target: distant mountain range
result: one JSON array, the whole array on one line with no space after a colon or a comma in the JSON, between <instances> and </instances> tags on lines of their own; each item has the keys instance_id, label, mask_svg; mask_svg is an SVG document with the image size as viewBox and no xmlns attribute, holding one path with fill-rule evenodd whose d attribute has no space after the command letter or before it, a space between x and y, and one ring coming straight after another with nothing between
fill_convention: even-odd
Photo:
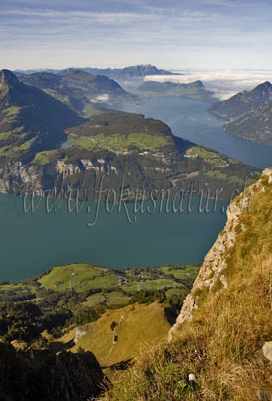
<instances>
[{"instance_id":1,"label":"distant mountain range","mask_svg":"<svg viewBox=\"0 0 272 401\"><path fill-rule=\"evenodd\" d=\"M126 79L131 78L143 77L149 75L179 75L181 74L174 73L161 69L159 69L155 66L149 64L145 65L139 65L122 68L115 69L109 68L104 69L100 68L93 68L89 67L81 68L72 68L75 69L80 70L96 75L104 75L109 77L113 79L122 78ZM37 70L15 70L14 73L19 76L24 76L22 75L28 74L37 73ZM70 70L70 68L62 70L52 69L46 69L41 71L57 74L61 74L65 73Z\"/></svg>"},{"instance_id":2,"label":"distant mountain range","mask_svg":"<svg viewBox=\"0 0 272 401\"><path fill-rule=\"evenodd\" d=\"M227 100L218 102L211 106L210 111L231 120L224 125L224 129L228 132L245 138L249 140L270 145L272 145L272 85L268 82L264 82L263 84L259 85L251 91L245 91L241 92Z\"/></svg>"},{"instance_id":3,"label":"distant mountain range","mask_svg":"<svg viewBox=\"0 0 272 401\"><path fill-rule=\"evenodd\" d=\"M41 72L24 75L21 79L22 82L36 87L42 90L66 104L74 110L84 116L89 116L98 113L100 106L109 107L117 107L120 103L132 101L135 101L135 96L129 94L115 81L103 75L93 75L82 70L69 69L62 72L61 74L57 75L50 72Z\"/></svg>"},{"instance_id":4,"label":"distant mountain range","mask_svg":"<svg viewBox=\"0 0 272 401\"><path fill-rule=\"evenodd\" d=\"M105 69L85 67L87 68L70 68L62 70L52 69L43 70L39 71L35 70L17 70L13 72L21 79L25 74L31 74L39 72L45 72L52 73L58 75L66 75L71 71L76 70L80 70L87 73L95 75L103 75L111 79L115 80L119 83L127 88L135 88L144 82L144 78L149 75L181 75L164 70L158 68L149 64L145 65L139 65L116 69L107 68Z\"/></svg>"},{"instance_id":5,"label":"distant mountain range","mask_svg":"<svg viewBox=\"0 0 272 401\"><path fill-rule=\"evenodd\" d=\"M200 80L187 84L182 84L168 81L164 82L150 81L146 81L141 85L137 89L137 94L138 92L143 96L149 97L165 95L172 96L184 96L189 98L198 99L211 99L212 93L206 90L205 86Z\"/></svg>"},{"instance_id":6,"label":"distant mountain range","mask_svg":"<svg viewBox=\"0 0 272 401\"><path fill-rule=\"evenodd\" d=\"M126 80L126 79L144 77L150 75L181 75L174 73L161 69L159 69L155 66L148 64L146 65L141 65L131 66L120 69L113 69L109 68L105 69L89 68L84 68L84 71L94 74L101 74L117 80L119 79Z\"/></svg>"},{"instance_id":7,"label":"distant mountain range","mask_svg":"<svg viewBox=\"0 0 272 401\"><path fill-rule=\"evenodd\" d=\"M90 120L81 117L69 107L37 88L21 82L10 71L4 70L0 74L1 80L0 125L1 129L0 140L0 192L19 192L27 190L41 195L45 190L54 189L59 196L69 190L82 189L81 198L94 199L102 178L105 190L115 189L120 194L124 177L126 177L125 187L129 190L128 200L134 200L138 191L145 192L146 200L151 197L160 198L164 190L184 191L188 194L193 183L195 194L201 189L210 190L213 195L218 187L223 187L224 191L219 196L226 200L237 187L242 189L244 177L251 172L252 168L229 158L215 151L198 146L188 141L173 136L169 127L159 120L147 119L140 115L96 108ZM92 83L87 72L68 72L68 78L62 78L71 86L79 75L82 86L86 76L86 86ZM48 86L48 80L57 91L61 86L59 78L51 75L38 76L39 87ZM112 89L123 92L118 85L106 80ZM258 177L260 171L256 168L253 172L252 181ZM97 90L98 80L94 78L93 90ZM150 194L155 187L156 193Z\"/></svg>"}]
</instances>

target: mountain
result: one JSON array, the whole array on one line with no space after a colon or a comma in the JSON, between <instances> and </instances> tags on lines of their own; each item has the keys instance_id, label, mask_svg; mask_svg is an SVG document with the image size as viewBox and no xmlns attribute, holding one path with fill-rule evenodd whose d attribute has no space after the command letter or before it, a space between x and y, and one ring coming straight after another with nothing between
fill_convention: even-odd
<instances>
[{"instance_id":1,"label":"mountain","mask_svg":"<svg viewBox=\"0 0 272 401\"><path fill-rule=\"evenodd\" d=\"M77 70L81 70L94 75L104 75L113 79L120 78L133 78L142 77L148 75L180 75L182 74L170 72L162 69L159 69L155 66L148 64L145 65L141 64L142 65L131 66L127 66L129 67L115 69L109 68L101 69L103 68L94 68L90 67L80 68L70 68L62 70L52 69L47 69L36 71L38 70L15 70L14 73L16 76L21 77L26 74L31 74L40 72L44 72L63 75L67 73L67 71L76 69Z\"/></svg>"},{"instance_id":2,"label":"mountain","mask_svg":"<svg viewBox=\"0 0 272 401\"><path fill-rule=\"evenodd\" d=\"M124 85L128 88L134 88L144 82L144 77L150 75L181 75L160 69L149 64L147 65L139 65L116 69L107 68L105 69L87 67L85 68L69 68L62 70L56 70L52 69L39 71L31 70L24 71L18 70L13 72L20 78L24 79L24 77L27 76L26 80L27 84L31 82L29 76L35 74L35 75L44 74L52 74L60 76L65 76L74 71L79 71L87 73L91 75L98 76L105 76L113 80L117 81L120 85ZM35 86L32 80L32 84Z\"/></svg>"},{"instance_id":3,"label":"mountain","mask_svg":"<svg viewBox=\"0 0 272 401\"><path fill-rule=\"evenodd\" d=\"M209 196L216 197L218 190L220 199L228 199L237 188L243 188L245 178L251 176L247 184L258 177L260 171L239 163L215 151L198 146L188 141L173 136L169 127L160 121L153 119L146 119L140 115L100 109L98 114L92 116L90 120L84 120L68 107L39 89L21 82L12 73L3 72L3 80L1 88L1 114L0 183L0 191L19 193L23 191L30 191L40 195L49 190L54 190L58 196L66 196L67 191L80 189L80 199L95 200L102 180L104 187L104 199L111 190L116 191L116 196L121 196L125 185L129 201L139 198L138 192L147 199L166 197L165 190L173 199L180 190L186 195L203 191ZM64 83L69 81L71 89L73 81L79 89L78 79L82 87L91 85L95 79L94 87L98 90L97 79L83 72L70 71L67 78L63 76ZM48 80L59 88L59 77L48 75L39 80L40 86L48 84ZM107 78L105 81L119 90L118 84L112 83Z\"/></svg>"},{"instance_id":4,"label":"mountain","mask_svg":"<svg viewBox=\"0 0 272 401\"><path fill-rule=\"evenodd\" d=\"M93 75L81 70L70 69L64 71L59 75L47 72L41 72L25 75L20 80L26 84L27 84L37 87L52 96L66 104L74 110L84 116L89 116L100 112L100 107L102 106L106 107L117 106L122 102L135 100L135 97L129 94L115 81L103 75Z\"/></svg>"},{"instance_id":5,"label":"mountain","mask_svg":"<svg viewBox=\"0 0 272 401\"><path fill-rule=\"evenodd\" d=\"M224 229L207 255L191 292L186 299L176 324L171 330L168 344L160 344L147 352L143 351L131 370L117 381L109 393L102 397L103 400L120 401L131 399L164 399L179 400L200 399L205 401L216 400L270 400L272 395L271 384L271 366L272 332L271 309L271 239L272 225L271 208L272 186L272 169L266 169L258 182L254 184L230 203L228 211L228 220Z\"/></svg>"},{"instance_id":6,"label":"mountain","mask_svg":"<svg viewBox=\"0 0 272 401\"><path fill-rule=\"evenodd\" d=\"M24 84L18 80L16 76L7 70L2 70L0 74L0 159L2 165L16 159L28 160L34 151L40 151L58 147L66 138L64 130L70 126L81 124L84 120L62 103L36 88Z\"/></svg>"},{"instance_id":7,"label":"mountain","mask_svg":"<svg viewBox=\"0 0 272 401\"><path fill-rule=\"evenodd\" d=\"M272 145L272 86L269 82L265 82L251 91L247 91L241 92L225 101L218 102L211 106L210 111L223 117L231 120L223 125L223 129L232 134L263 144Z\"/></svg>"},{"instance_id":8,"label":"mountain","mask_svg":"<svg viewBox=\"0 0 272 401\"><path fill-rule=\"evenodd\" d=\"M223 129L230 133L247 139L253 141L264 144L271 145L272 147L272 104L265 104L258 107L229 122L223 125Z\"/></svg>"},{"instance_id":9,"label":"mountain","mask_svg":"<svg viewBox=\"0 0 272 401\"><path fill-rule=\"evenodd\" d=\"M115 79L124 80L132 78L135 78L144 77L148 75L180 75L165 70L159 69L156 67L149 64L145 65L141 65L131 66L120 69L105 69L105 70L86 68L84 69L85 71L93 73L92 71L96 71L98 74L100 70L103 74Z\"/></svg>"},{"instance_id":10,"label":"mountain","mask_svg":"<svg viewBox=\"0 0 272 401\"><path fill-rule=\"evenodd\" d=\"M235 161L215 151L198 146L189 142L173 136L169 127L160 121L152 119L146 119L141 115L109 111L92 117L88 122L65 130L68 140L61 149L54 149L47 151L36 152L32 161L28 163L22 163L20 159L16 160L5 165L0 169L0 188L2 192L18 192L27 190L39 194L50 189L56 191L57 196L64 196L68 189L73 191L80 189L79 195L81 199L97 200L102 179L104 191L101 195L104 200L113 189L118 199L122 195L125 187L127 198L134 201L143 195L146 199L159 198L167 196L174 197L182 190L186 196L193 190L194 195L204 190L207 196L216 197L217 189L222 187L218 195L222 199L228 199L237 188L243 189L245 177L248 177L247 185L258 177L260 171ZM16 181L16 188L12 183Z\"/></svg>"},{"instance_id":11,"label":"mountain","mask_svg":"<svg viewBox=\"0 0 272 401\"><path fill-rule=\"evenodd\" d=\"M212 93L206 90L204 85L201 81L197 81L187 84L183 84L171 82L146 81L137 88L137 92L147 97L166 95L172 96L176 95L179 96L183 96L194 99L210 99L212 94Z\"/></svg>"},{"instance_id":12,"label":"mountain","mask_svg":"<svg viewBox=\"0 0 272 401\"><path fill-rule=\"evenodd\" d=\"M229 119L233 119L239 117L244 114L258 107L263 105L272 103L272 86L269 82L265 82L259 85L251 91L246 91L240 92L234 96L227 100L217 102L210 107L210 111L223 117Z\"/></svg>"}]
</instances>

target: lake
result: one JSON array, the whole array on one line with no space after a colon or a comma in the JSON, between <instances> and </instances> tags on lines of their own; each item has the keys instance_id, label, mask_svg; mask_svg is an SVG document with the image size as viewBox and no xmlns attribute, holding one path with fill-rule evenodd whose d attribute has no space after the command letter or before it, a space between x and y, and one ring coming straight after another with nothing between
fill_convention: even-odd
<instances>
[{"instance_id":1,"label":"lake","mask_svg":"<svg viewBox=\"0 0 272 401\"><path fill-rule=\"evenodd\" d=\"M93 201L80 205L81 209L78 213L74 210L70 213L64 201L56 212L47 213L44 198L35 212L24 212L23 199L12 195L0 194L0 209L1 227L0 231L1 259L0 280L17 280L39 274L54 265L85 261L119 269L126 267L147 266L201 262L224 226L226 219L225 213L227 202L219 202L215 212L199 213L197 205L200 199L194 198L194 211L189 213L186 207L183 213L162 213L158 208L152 213L147 212L134 214L134 206L129 204L127 211L122 207L120 211L116 208L109 214L105 209L105 205L100 207L97 222L90 228L87 224L93 221L97 205ZM122 110L144 114L148 117L159 118L169 125L175 135L215 149L241 161L263 168L272 165L272 147L256 144L227 133L220 129L223 123L222 119L207 112L209 103L176 97L157 97L144 102L140 105L128 106ZM136 217L137 221L133 224L128 222ZM150 204L145 203L145 208Z\"/></svg>"},{"instance_id":2,"label":"lake","mask_svg":"<svg viewBox=\"0 0 272 401\"><path fill-rule=\"evenodd\" d=\"M155 97L145 101L137 105L126 105L121 108L125 111L143 114L147 117L157 118L169 125L174 135L184 138L196 143L216 150L228 156L255 167L265 168L272 166L272 146L269 146L255 143L228 133L221 129L225 120L207 111L210 104L208 101L193 100L182 97L166 96L168 97Z\"/></svg>"},{"instance_id":3,"label":"lake","mask_svg":"<svg viewBox=\"0 0 272 401\"><path fill-rule=\"evenodd\" d=\"M205 255L212 245L225 223L227 202L219 201L214 212L214 201L210 200L208 206L203 199L202 209L206 206L211 209L209 213L199 211L199 198L194 198L191 206L194 211L188 212L188 199L181 205L175 204L176 209L182 206L185 211L180 211L167 213L163 204L161 213L159 201L156 208L152 207L151 202L145 202L145 213L135 212L133 203L120 208L116 205L110 214L105 208L105 204L101 204L97 214L97 204L93 202L82 203L78 212L74 209L70 212L66 200L62 203L56 213L52 211L47 214L46 200L35 198L35 206L33 211L24 209L24 199L13 195L0 194L0 208L1 228L0 232L1 258L0 280L17 280L36 275L55 265L83 261L87 261L110 267L118 268L142 266L156 266L166 264L188 263L202 261ZM26 199L25 206L31 205L30 199ZM128 220L135 221L136 217L136 222L132 225Z\"/></svg>"}]
</instances>

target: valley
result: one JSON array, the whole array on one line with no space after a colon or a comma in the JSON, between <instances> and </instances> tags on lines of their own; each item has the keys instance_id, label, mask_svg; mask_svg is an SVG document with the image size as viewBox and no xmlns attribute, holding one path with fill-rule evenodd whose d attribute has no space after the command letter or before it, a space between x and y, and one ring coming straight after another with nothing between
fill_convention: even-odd
<instances>
[{"instance_id":1,"label":"valley","mask_svg":"<svg viewBox=\"0 0 272 401\"><path fill-rule=\"evenodd\" d=\"M45 380L50 382L50 397L60 401L64 390L80 401L91 395L106 400L151 399L182 399L191 395L186 377L188 365L200 378L196 391L205 401L205 392L221 391L222 385L218 378L215 390L205 382L205 368L209 372L210 366L204 355L209 355L209 338L216 342L217 331L211 330L213 315L205 322L205 343L199 338L198 321L193 322L196 308L200 323L213 301L207 290L220 300L232 279L227 273L232 267L232 247L236 240L239 254L239 236L246 230L244 242L253 248L241 246L242 261L247 261L247 254L254 259L254 240L261 218L258 204L259 194L263 193L265 210L270 182L270 169L260 177L262 164L269 163L271 152L259 163L257 147L252 148L257 158L246 157L247 164L241 163L241 153L235 161L235 151L243 151L244 141L226 157L227 147L221 142L223 152L213 149L216 140L209 140L219 129L222 120L210 118L207 109L214 99L199 80L187 85L143 81L146 69L142 67L122 73L128 87L132 75L140 85L128 92L112 79L80 70L70 69L59 72L41 72L20 76L20 81L8 70L1 71L0 104L1 108L0 213L5 228L0 235L3 247L2 261L7 269L0 274L1 358L7 360L4 374L7 385L1 391L17 396L21 386L33 401L40 390L44 393ZM248 100L250 107L256 106L263 91L258 89ZM18 386L12 387L11 372L17 363ZM253 195L253 230L248 216ZM228 392L235 397L240 392L228 383ZM31 378L40 375L44 373L41 382L32 383ZM245 105L244 97L237 94L237 104ZM195 122L186 113L186 107L193 110ZM64 381L57 390L54 377ZM194 141L194 132L203 137ZM217 238L225 223L228 203L227 224ZM164 107L174 105L171 113ZM183 114L188 124L181 123ZM79 368L75 371L70 367L77 364ZM194 330L193 340L187 337ZM257 335L262 339L266 336L261 332ZM223 111L211 110L222 116ZM227 263L224 255L230 251ZM187 344L180 348L180 340ZM17 252L12 254L15 242ZM25 369L25 382L21 374ZM193 349L198 359L192 357ZM245 351L244 358L251 359ZM119 70L113 73L122 76ZM201 131L196 121L202 124ZM244 194L234 199L243 190ZM101 395L101 386L106 393ZM157 366L156 354L160 360Z\"/></svg>"}]
</instances>

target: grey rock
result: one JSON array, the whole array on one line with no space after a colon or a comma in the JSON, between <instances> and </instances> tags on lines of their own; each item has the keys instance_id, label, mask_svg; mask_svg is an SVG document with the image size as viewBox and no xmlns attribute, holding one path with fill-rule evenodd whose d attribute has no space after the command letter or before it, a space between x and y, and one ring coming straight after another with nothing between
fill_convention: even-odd
<instances>
[{"instance_id":1,"label":"grey rock","mask_svg":"<svg viewBox=\"0 0 272 401\"><path fill-rule=\"evenodd\" d=\"M263 354L268 360L272 362L272 341L268 342L264 342L266 343L264 344L262 350L263 348Z\"/></svg>"}]
</instances>

